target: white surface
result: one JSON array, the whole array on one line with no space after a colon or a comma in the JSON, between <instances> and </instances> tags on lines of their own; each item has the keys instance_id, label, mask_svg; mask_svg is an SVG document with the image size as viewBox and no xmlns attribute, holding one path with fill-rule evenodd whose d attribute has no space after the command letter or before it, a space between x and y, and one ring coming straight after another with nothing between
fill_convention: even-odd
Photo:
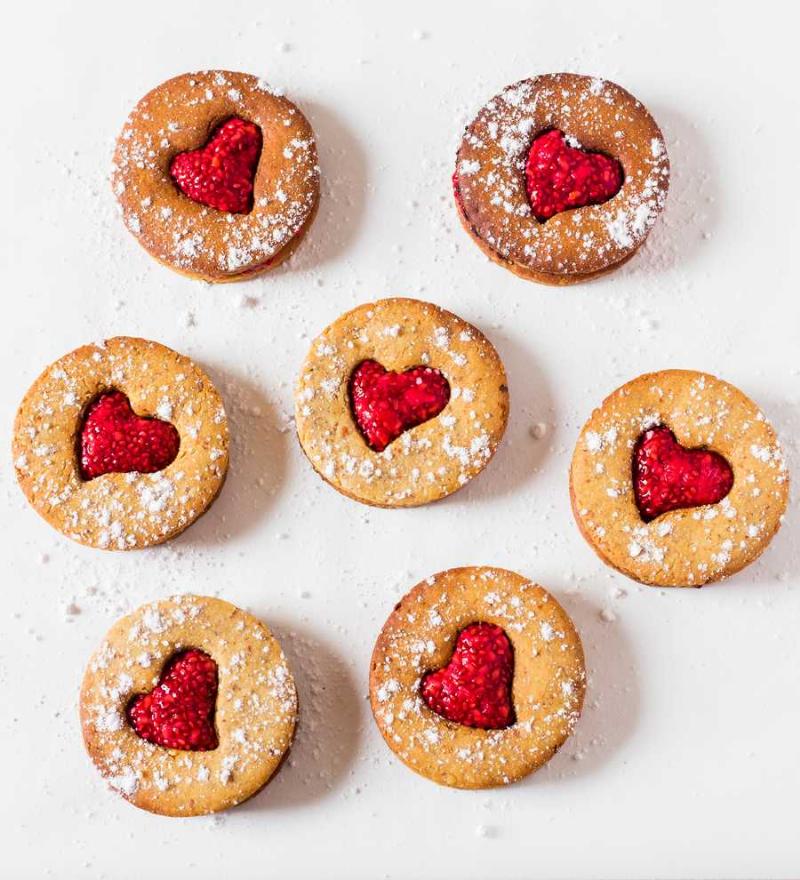
<instances>
[{"instance_id":1,"label":"white surface","mask_svg":"<svg viewBox=\"0 0 800 880\"><path fill-rule=\"evenodd\" d=\"M800 568L794 513L761 561L727 583L696 592L641 588L604 568L580 537L569 512L566 475L572 444L585 417L608 391L645 370L677 366L709 370L735 383L757 400L777 425L797 471L800 311L794 267L798 251L796 31L786 5L616 3L459 3L193 3L15 4L4 10L1 263L5 309L0 332L0 412L7 441L19 399L43 366L85 341L119 333L155 338L199 360L219 384L232 417L234 448L229 483L209 515L168 546L124 555L82 549L62 538L27 508L5 455L1 480L4 607L0 615L2 873L9 878L428 877L790 877L800 870L797 833ZM217 819L171 820L146 815L106 791L82 751L75 698L86 659L116 617L144 601L187 589L220 595L266 618L283 640L299 683L303 715L291 762L260 796ZM506 790L472 793L439 789L396 762L377 734L365 699L368 657L375 636L396 599L418 580L444 567L489 562L519 570L551 588L574 616L585 642L591 676L587 709L574 738L543 772ZM563 291L527 284L486 261L458 227L448 183L461 128L484 101L518 77L564 69L606 76L628 87L649 106L667 135L674 173L668 208L640 256L605 280ZM367 509L338 495L314 476L293 438L291 386L311 338L344 310L374 297L411 294L445 305L486 331L506 361L513 397L507 441L488 470L461 493L438 505L404 512ZM106 179L113 141L129 109L146 90L173 74L204 67L225 67L262 74L300 103L316 129L325 179L320 216L291 265L250 283L212 288L185 280L152 262L119 223ZM544 440L528 434L539 421L549 426Z\"/></svg>"}]
</instances>

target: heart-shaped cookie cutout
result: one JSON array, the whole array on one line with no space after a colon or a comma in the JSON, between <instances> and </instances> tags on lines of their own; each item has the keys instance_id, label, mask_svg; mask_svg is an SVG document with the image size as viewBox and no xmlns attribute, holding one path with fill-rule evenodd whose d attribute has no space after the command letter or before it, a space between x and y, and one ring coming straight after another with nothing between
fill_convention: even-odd
<instances>
[{"instance_id":1,"label":"heart-shaped cookie cutout","mask_svg":"<svg viewBox=\"0 0 800 880\"><path fill-rule=\"evenodd\" d=\"M513 725L515 718L512 697L513 665L513 649L508 637L502 628L494 624L481 622L468 625L458 634L453 653L447 665L423 678L421 692L423 700L432 711L451 721L471 727L485 729L501 729Z\"/></svg>"},{"instance_id":2,"label":"heart-shaped cookie cutout","mask_svg":"<svg viewBox=\"0 0 800 880\"><path fill-rule=\"evenodd\" d=\"M252 208L254 180L262 145L262 135L259 126L234 116L214 130L206 145L198 149L177 154L171 161L169 171L171 177L183 194L194 201L222 211L233 213L248 213Z\"/></svg>"},{"instance_id":3,"label":"heart-shaped cookie cutout","mask_svg":"<svg viewBox=\"0 0 800 880\"><path fill-rule=\"evenodd\" d=\"M387 371L381 364L374 360L365 360L358 365L351 375L349 386L351 407L357 425L368 446L374 451L381 452L404 432L438 415L450 400L450 385L440 370L424 366L413 367L401 373Z\"/></svg>"},{"instance_id":4,"label":"heart-shaped cookie cutout","mask_svg":"<svg viewBox=\"0 0 800 880\"><path fill-rule=\"evenodd\" d=\"M166 666L157 685L149 693L137 695L129 704L127 712L129 723L140 737L152 743L167 748L194 751L206 751L215 749L219 743L214 725L214 716L218 685L217 663L207 654L195 648L175 654Z\"/></svg>"},{"instance_id":5,"label":"heart-shaped cookie cutout","mask_svg":"<svg viewBox=\"0 0 800 880\"><path fill-rule=\"evenodd\" d=\"M126 395L119 391L110 391L102 394L88 407L79 435L79 456L81 476L85 480L91 480L103 474L114 472L129 472L150 473L162 470L174 460L180 447L180 437L176 428L168 422L156 418L139 416L134 412Z\"/></svg>"},{"instance_id":6,"label":"heart-shaped cookie cutout","mask_svg":"<svg viewBox=\"0 0 800 880\"><path fill-rule=\"evenodd\" d=\"M635 443L633 454L633 484L635 500L643 521L648 522L668 511L718 503L727 496L732 488L734 477L732 468L725 458L717 452L705 449L691 449L682 447L669 427L661 425L644 432Z\"/></svg>"},{"instance_id":7,"label":"heart-shaped cookie cutout","mask_svg":"<svg viewBox=\"0 0 800 880\"><path fill-rule=\"evenodd\" d=\"M609 200L620 190L624 178L622 166L617 160L602 153L589 151L569 143L567 136L560 130L550 129L535 138L530 149L526 165L526 179L528 196L534 216L541 223L560 212L589 205L600 204Z\"/></svg>"}]
</instances>

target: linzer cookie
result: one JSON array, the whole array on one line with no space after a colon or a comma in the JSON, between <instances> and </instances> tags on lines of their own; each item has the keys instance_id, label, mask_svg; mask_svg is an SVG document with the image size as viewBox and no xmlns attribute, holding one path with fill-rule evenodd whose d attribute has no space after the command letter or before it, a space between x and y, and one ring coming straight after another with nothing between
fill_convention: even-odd
<instances>
[{"instance_id":1,"label":"linzer cookie","mask_svg":"<svg viewBox=\"0 0 800 880\"><path fill-rule=\"evenodd\" d=\"M626 90L610 81L567 73L541 75L507 87L484 106L466 130L458 151L453 183L460 219L471 237L491 259L523 278L549 284L570 284L602 275L630 259L646 238L664 206L669 184L669 162L662 132L644 106Z\"/></svg>"},{"instance_id":2,"label":"linzer cookie","mask_svg":"<svg viewBox=\"0 0 800 880\"><path fill-rule=\"evenodd\" d=\"M431 304L401 297L363 305L338 318L313 342L296 387L296 422L299 442L315 470L340 492L360 502L383 507L408 507L427 503L451 494L479 473L491 459L505 431L508 413L508 390L503 365L495 349L480 331L453 314Z\"/></svg>"},{"instance_id":3,"label":"linzer cookie","mask_svg":"<svg viewBox=\"0 0 800 880\"><path fill-rule=\"evenodd\" d=\"M211 282L238 281L275 267L293 251L313 220L319 197L319 171L313 130L298 108L255 76L227 71L204 71L175 77L152 90L135 106L118 137L111 178L126 226L153 257L181 273Z\"/></svg>"},{"instance_id":4,"label":"linzer cookie","mask_svg":"<svg viewBox=\"0 0 800 880\"><path fill-rule=\"evenodd\" d=\"M228 424L222 400L206 374L188 358L154 341L117 336L102 343L84 346L59 359L42 373L25 396L16 415L13 443L14 463L19 484L34 509L59 531L80 543L97 548L124 550L156 545L179 534L207 510L222 488L228 467Z\"/></svg>"},{"instance_id":5,"label":"linzer cookie","mask_svg":"<svg viewBox=\"0 0 800 880\"><path fill-rule=\"evenodd\" d=\"M264 787L278 770L292 743L298 707L294 682L280 646L265 624L235 606L215 598L186 595L148 604L116 622L92 658L85 673L80 696L80 713L85 745L94 764L109 785L137 807L162 815L191 816L217 812L243 802Z\"/></svg>"},{"instance_id":6,"label":"linzer cookie","mask_svg":"<svg viewBox=\"0 0 800 880\"><path fill-rule=\"evenodd\" d=\"M570 488L573 511L583 536L604 561L638 582L660 586L701 586L737 572L762 554L781 524L788 500L789 481L783 455L774 431L756 404L733 386L713 376L693 371L667 370L638 377L612 393L592 415L581 432L571 461Z\"/></svg>"},{"instance_id":7,"label":"linzer cookie","mask_svg":"<svg viewBox=\"0 0 800 880\"><path fill-rule=\"evenodd\" d=\"M581 641L568 615L547 591L514 572L492 567L466 567L444 571L418 584L398 603L380 633L371 658L370 695L373 714L386 743L409 768L436 782L458 788L487 788L515 782L544 765L570 736L582 708L586 679Z\"/></svg>"}]
</instances>

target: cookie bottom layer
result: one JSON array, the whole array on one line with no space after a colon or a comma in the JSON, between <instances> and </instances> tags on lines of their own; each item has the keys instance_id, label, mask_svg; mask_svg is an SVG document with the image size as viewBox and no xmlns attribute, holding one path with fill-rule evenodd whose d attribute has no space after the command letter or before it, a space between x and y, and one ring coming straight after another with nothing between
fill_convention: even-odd
<instances>
[{"instance_id":1,"label":"cookie bottom layer","mask_svg":"<svg viewBox=\"0 0 800 880\"><path fill-rule=\"evenodd\" d=\"M594 280L614 271L626 263L638 252L641 244L620 260L598 271L580 274L576 273L550 273L538 272L518 263L509 260L498 253L481 238L469 222L462 209L457 206L456 208L461 224L470 237L485 255L493 262L525 280L556 287L568 286Z\"/></svg>"}]
</instances>

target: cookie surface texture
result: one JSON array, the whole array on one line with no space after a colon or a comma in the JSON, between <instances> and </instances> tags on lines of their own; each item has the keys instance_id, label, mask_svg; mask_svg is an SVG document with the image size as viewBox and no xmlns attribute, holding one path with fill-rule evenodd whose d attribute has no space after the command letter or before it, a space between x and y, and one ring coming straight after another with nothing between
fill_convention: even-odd
<instances>
[{"instance_id":1,"label":"cookie surface texture","mask_svg":"<svg viewBox=\"0 0 800 880\"><path fill-rule=\"evenodd\" d=\"M296 384L296 423L300 446L319 475L346 496L368 504L385 507L410 507L434 501L455 492L480 472L492 458L502 438L508 418L508 390L504 367L494 347L480 331L455 315L435 305L407 298L392 298L362 305L338 318L313 343ZM381 376L361 390L378 396L368 398L360 422L356 411L361 380L365 363ZM403 430L402 418L414 413L420 396L425 420ZM380 452L370 445L370 437L381 442L394 437ZM409 376L415 377L410 389L402 384ZM381 375L382 369L394 375Z\"/></svg>"},{"instance_id":2,"label":"cookie surface texture","mask_svg":"<svg viewBox=\"0 0 800 880\"><path fill-rule=\"evenodd\" d=\"M154 813L171 816L191 816L219 812L244 801L264 787L278 770L292 743L298 708L295 686L281 647L266 626L252 615L223 600L186 594L145 605L115 623L88 664L81 689L80 714L85 747L106 783L136 806ZM198 751L168 748L150 742L136 734L127 715L134 698L153 690L171 659L190 649L202 652L216 664L218 683L213 721L217 736L216 747Z\"/></svg>"},{"instance_id":3,"label":"cookie surface texture","mask_svg":"<svg viewBox=\"0 0 800 880\"><path fill-rule=\"evenodd\" d=\"M669 163L663 135L647 109L625 89L609 81L568 73L541 75L512 84L487 103L467 127L457 154L453 182L458 213L467 232L489 258L525 279L556 285L576 283L601 275L625 263L644 242L665 204L669 183ZM555 187L561 186L566 206L575 195L561 178L561 167L567 162L594 153L622 166L622 185L614 195L602 202L562 210L544 220L537 219L532 203L531 176L535 163L528 161L535 141L550 131L563 134L562 155L555 157L552 172ZM586 176L573 180L577 192L586 184Z\"/></svg>"},{"instance_id":4,"label":"cookie surface texture","mask_svg":"<svg viewBox=\"0 0 800 880\"><path fill-rule=\"evenodd\" d=\"M397 604L378 637L371 660L370 697L374 718L389 748L412 770L438 783L458 788L490 788L515 782L544 765L570 736L581 712L586 678L581 641L567 613L546 590L512 571L491 567L466 567L440 572L417 585ZM513 723L501 729L482 729L451 721L429 708L422 696L423 683L431 672L447 667L459 635L477 622L501 627L513 647Z\"/></svg>"},{"instance_id":5,"label":"cookie surface texture","mask_svg":"<svg viewBox=\"0 0 800 880\"><path fill-rule=\"evenodd\" d=\"M222 399L205 373L188 358L156 342L130 337L115 337L104 342L83 346L57 360L38 377L23 399L16 416L13 440L13 458L18 481L32 507L55 528L74 541L96 548L122 550L153 546L178 535L208 509L222 488L228 468L229 446L228 423ZM116 464L118 448L112 449L111 462L87 473L86 466L95 467L97 462L81 453L87 425L96 413L92 405L116 400L127 398L133 416L146 422L156 420L177 433L176 453L163 468L145 474L128 465ZM89 425L94 430L106 429L113 436L118 426L109 421ZM142 440L140 430L131 433L131 442ZM120 472L101 472L104 467L122 467Z\"/></svg>"},{"instance_id":6,"label":"cookie surface texture","mask_svg":"<svg viewBox=\"0 0 800 880\"><path fill-rule=\"evenodd\" d=\"M129 116L118 139L110 179L126 226L152 257L180 273L209 282L239 281L275 267L293 251L312 221L319 199L319 171L314 133L304 115L290 100L274 93L264 81L247 74L216 70L180 75L161 84L140 100ZM237 168L234 161L251 148L257 155L252 171ZM254 143L242 146L236 124L258 129ZM218 153L207 162L186 162L206 150ZM224 142L233 122L233 137ZM208 202L196 201L204 193Z\"/></svg>"},{"instance_id":7,"label":"cookie surface texture","mask_svg":"<svg viewBox=\"0 0 800 880\"><path fill-rule=\"evenodd\" d=\"M573 512L582 534L603 561L641 583L659 586L699 586L729 576L752 562L763 552L780 526L788 501L789 480L783 454L774 430L756 404L734 386L711 375L689 370L667 370L640 376L613 392L593 413L580 433L573 456L570 473L570 490ZM684 489L702 472L683 467L682 460L706 451L714 453L715 462L700 461L698 465L719 470L725 494L718 502L670 509L653 517L640 510L634 488L636 447L664 426L675 436L666 449L670 455L678 447L680 458L666 462L665 479L671 478ZM724 462L732 471L732 485L722 469Z\"/></svg>"}]
</instances>

